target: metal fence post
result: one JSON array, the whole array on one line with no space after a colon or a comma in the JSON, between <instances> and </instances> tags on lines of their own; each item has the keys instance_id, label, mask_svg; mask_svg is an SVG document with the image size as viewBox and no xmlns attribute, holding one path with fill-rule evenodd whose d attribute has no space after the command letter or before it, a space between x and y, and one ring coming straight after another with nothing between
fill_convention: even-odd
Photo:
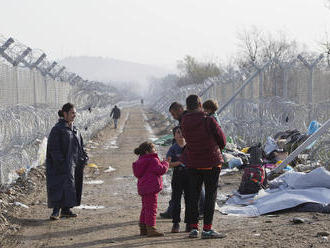
<instances>
[{"instance_id":1,"label":"metal fence post","mask_svg":"<svg viewBox=\"0 0 330 248\"><path fill-rule=\"evenodd\" d=\"M314 69L317 64L323 59L324 55L322 53L318 58L311 63L308 63L306 59L305 59L300 55L298 55L298 59L302 62L309 71L308 91L308 96L307 98L309 109L308 117L308 121L311 122L313 117L313 109L314 105L313 92Z\"/></svg>"},{"instance_id":2,"label":"metal fence post","mask_svg":"<svg viewBox=\"0 0 330 248\"><path fill-rule=\"evenodd\" d=\"M18 78L18 72L17 67L13 67L14 77L15 93L16 99L15 103L18 104L19 104L19 93Z\"/></svg>"},{"instance_id":3,"label":"metal fence post","mask_svg":"<svg viewBox=\"0 0 330 248\"><path fill-rule=\"evenodd\" d=\"M230 105L240 92L250 83L251 83L254 78L261 72L259 71L264 69L264 68L268 66L270 62L266 62L260 69L260 70L257 70L251 75L250 76L237 91L233 93L232 97L221 107L217 113L218 114L219 114L229 105ZM234 86L233 89L234 91Z\"/></svg>"}]
</instances>

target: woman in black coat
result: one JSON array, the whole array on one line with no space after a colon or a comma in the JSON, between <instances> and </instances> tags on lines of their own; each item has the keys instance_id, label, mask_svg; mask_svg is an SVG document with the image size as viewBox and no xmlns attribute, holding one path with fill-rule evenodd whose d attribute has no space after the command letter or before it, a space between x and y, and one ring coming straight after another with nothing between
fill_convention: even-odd
<instances>
[{"instance_id":1,"label":"woman in black coat","mask_svg":"<svg viewBox=\"0 0 330 248\"><path fill-rule=\"evenodd\" d=\"M48 139L46 161L46 174L47 184L48 206L49 208L53 208L53 212L50 218L52 220L56 220L60 217L75 217L78 216L69 209L75 206L79 206L81 201L83 176L83 170L88 161L88 157L83 147L83 141L81 135L73 124L76 115L76 111L74 105L70 103L66 103L58 113L60 118L57 124L52 129Z\"/></svg>"}]
</instances>

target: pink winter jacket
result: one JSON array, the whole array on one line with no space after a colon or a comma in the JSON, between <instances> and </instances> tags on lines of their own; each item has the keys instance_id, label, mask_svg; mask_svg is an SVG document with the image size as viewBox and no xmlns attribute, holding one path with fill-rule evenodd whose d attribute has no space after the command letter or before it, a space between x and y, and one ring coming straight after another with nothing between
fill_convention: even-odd
<instances>
[{"instance_id":1,"label":"pink winter jacket","mask_svg":"<svg viewBox=\"0 0 330 248\"><path fill-rule=\"evenodd\" d=\"M150 194L157 193L161 191L163 186L162 175L166 173L168 169L169 165L166 161L161 162L156 153L149 154L141 155L137 161L132 164L134 176L138 178L137 186L139 195L145 195Z\"/></svg>"}]
</instances>

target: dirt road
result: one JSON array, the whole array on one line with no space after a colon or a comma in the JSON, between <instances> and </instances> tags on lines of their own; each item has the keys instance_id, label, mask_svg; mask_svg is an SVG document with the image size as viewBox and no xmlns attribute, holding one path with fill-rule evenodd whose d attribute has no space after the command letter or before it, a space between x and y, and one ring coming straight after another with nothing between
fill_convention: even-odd
<instances>
[{"instance_id":1,"label":"dirt road","mask_svg":"<svg viewBox=\"0 0 330 248\"><path fill-rule=\"evenodd\" d=\"M98 208L96 209L73 209L79 217L68 219L62 219L58 221L49 221L50 210L45 207L46 198L45 186L34 201L30 208L22 211L18 220L22 228L17 234L11 237L12 242L2 247L18 247L25 248L46 247L57 248L108 247L330 247L330 242L315 236L319 231L329 231L330 223L330 215L307 213L302 214L288 213L256 218L241 218L230 216L223 216L216 212L214 220L214 228L226 233L227 237L220 240L214 240L188 239L186 233L170 234L171 220L156 219L158 227L166 233L165 237L151 238L140 237L137 224L141 205L140 198L136 192L136 180L132 175L131 163L136 160L133 150L137 145L151 137L150 129L145 117L151 117L148 113L144 114L144 109L134 106L123 111L123 117L120 121L118 130L108 126L98 134L89 145L89 153L91 157L91 162L99 166L100 174L91 178L85 179L85 183L95 183L93 184L84 184L83 198L82 203L87 208ZM221 183L222 187L221 192L228 193L239 184L240 175L223 176ZM311 220L308 224L294 225L289 221L294 215ZM158 211L162 211L167 207L169 195L160 194ZM114 167L116 171L106 172L109 166ZM181 225L183 231L185 226Z\"/></svg>"}]
</instances>

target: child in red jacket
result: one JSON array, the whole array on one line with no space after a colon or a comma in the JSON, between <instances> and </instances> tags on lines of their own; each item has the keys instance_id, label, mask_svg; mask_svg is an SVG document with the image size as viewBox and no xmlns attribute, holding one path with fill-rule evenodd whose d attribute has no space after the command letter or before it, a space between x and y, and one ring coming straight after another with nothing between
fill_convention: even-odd
<instances>
[{"instance_id":1,"label":"child in red jacket","mask_svg":"<svg viewBox=\"0 0 330 248\"><path fill-rule=\"evenodd\" d=\"M133 151L136 155L140 155L138 160L132 164L134 176L138 178L137 189L138 187L138 193L142 198L142 207L139 224L140 228L140 235L146 235L150 237L155 236L164 236L164 233L160 232L155 228L156 222L157 207L157 203L158 193L162 190L163 184L162 179L162 175L166 173L168 169L169 165L167 161L160 161L157 154L153 143L148 142L144 142L137 148Z\"/></svg>"}]
</instances>

